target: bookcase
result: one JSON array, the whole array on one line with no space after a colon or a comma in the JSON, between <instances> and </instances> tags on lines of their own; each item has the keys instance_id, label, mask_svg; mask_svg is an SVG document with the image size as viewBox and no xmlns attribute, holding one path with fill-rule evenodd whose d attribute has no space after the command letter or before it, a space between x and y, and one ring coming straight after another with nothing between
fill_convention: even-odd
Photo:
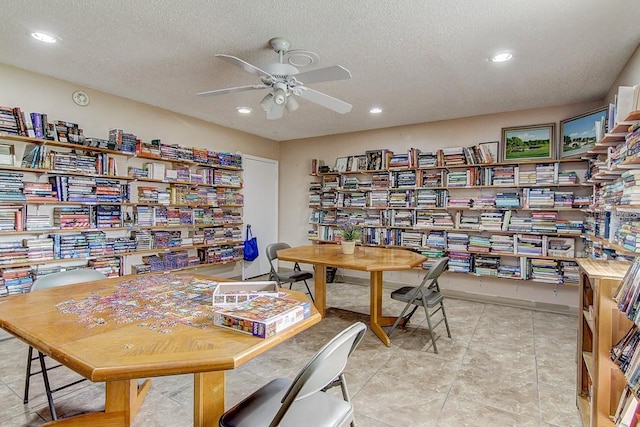
<instances>
[{"instance_id":1,"label":"bookcase","mask_svg":"<svg viewBox=\"0 0 640 427\"><path fill-rule=\"evenodd\" d=\"M33 280L40 275L62 269L90 266L110 276L188 269L235 262L242 259L243 196L242 191L242 157L238 154L217 152L213 150L164 143L157 139L147 143L117 130L107 141L90 138L74 143L0 133L0 296L27 291Z\"/></svg>"},{"instance_id":2,"label":"bookcase","mask_svg":"<svg viewBox=\"0 0 640 427\"><path fill-rule=\"evenodd\" d=\"M450 257L449 272L492 276L499 278L537 281L556 284L578 284L578 269L574 259L582 255L583 209L591 205L592 185L580 182L579 176L586 170L587 162L582 159L549 160L523 163L507 162L475 163L460 162L446 164L447 154L443 154L444 166L412 147L408 152L406 161L393 163L397 155L389 157L385 170L362 170L311 174L309 189L310 226L308 237L317 242L333 242L337 240L336 225L349 220L363 228L361 244L407 248L421 252L430 258L425 268L436 258L446 255Z\"/></svg>"},{"instance_id":3,"label":"bookcase","mask_svg":"<svg viewBox=\"0 0 640 427\"><path fill-rule=\"evenodd\" d=\"M591 257L610 259L631 259L640 253L640 241L638 237L640 228L638 217L640 213L640 160L638 156L640 149L640 111L624 109L621 117L617 112L616 104L610 104L607 128L602 137L584 157L589 160L588 181L594 185L594 202L585 212L585 236L588 242L586 250Z\"/></svg>"},{"instance_id":4,"label":"bookcase","mask_svg":"<svg viewBox=\"0 0 640 427\"><path fill-rule=\"evenodd\" d=\"M613 426L612 417L616 411L625 383L624 376L612 361L610 357L611 348L626 334L632 324L617 308L612 296L632 263L623 261L579 259L580 271L580 288L579 292L580 304L577 353L578 364L577 377L577 405L583 420L583 425L592 427Z\"/></svg>"}]
</instances>

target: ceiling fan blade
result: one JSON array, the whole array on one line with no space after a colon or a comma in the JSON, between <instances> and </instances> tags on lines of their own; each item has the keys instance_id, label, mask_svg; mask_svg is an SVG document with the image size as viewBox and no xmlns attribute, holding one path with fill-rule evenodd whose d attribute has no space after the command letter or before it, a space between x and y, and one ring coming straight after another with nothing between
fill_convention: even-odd
<instances>
[{"instance_id":1,"label":"ceiling fan blade","mask_svg":"<svg viewBox=\"0 0 640 427\"><path fill-rule=\"evenodd\" d=\"M285 104L273 104L273 106L268 110L267 111L267 119L271 120L280 119L283 115L285 107Z\"/></svg>"},{"instance_id":2,"label":"ceiling fan blade","mask_svg":"<svg viewBox=\"0 0 640 427\"><path fill-rule=\"evenodd\" d=\"M215 56L220 58L228 62L237 66L250 73L258 76L273 79L275 78L272 75L263 70L236 57L228 55L222 54L216 54Z\"/></svg>"},{"instance_id":3,"label":"ceiling fan blade","mask_svg":"<svg viewBox=\"0 0 640 427\"><path fill-rule=\"evenodd\" d=\"M352 77L350 72L342 66L338 65L334 66L318 69L296 74L294 78L305 85L309 84L321 82L331 81L348 79Z\"/></svg>"},{"instance_id":4,"label":"ceiling fan blade","mask_svg":"<svg viewBox=\"0 0 640 427\"><path fill-rule=\"evenodd\" d=\"M230 93L246 91L251 90L268 88L270 86L259 84L261 85L252 85L237 87L223 89L208 91L197 93L198 96L210 96L221 95Z\"/></svg>"},{"instance_id":5,"label":"ceiling fan blade","mask_svg":"<svg viewBox=\"0 0 640 427\"><path fill-rule=\"evenodd\" d=\"M350 112L352 108L352 105L323 93L303 86L295 88L299 90L299 95L303 98L339 113L344 114Z\"/></svg>"}]
</instances>

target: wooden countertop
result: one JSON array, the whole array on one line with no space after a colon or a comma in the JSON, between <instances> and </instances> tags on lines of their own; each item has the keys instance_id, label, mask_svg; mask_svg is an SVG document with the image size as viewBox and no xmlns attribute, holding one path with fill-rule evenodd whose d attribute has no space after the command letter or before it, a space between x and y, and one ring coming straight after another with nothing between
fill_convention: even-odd
<instances>
[{"instance_id":1,"label":"wooden countertop","mask_svg":"<svg viewBox=\"0 0 640 427\"><path fill-rule=\"evenodd\" d=\"M627 261L606 260L581 258L576 260L579 265L590 278L600 278L623 279L632 263Z\"/></svg>"}]
</instances>

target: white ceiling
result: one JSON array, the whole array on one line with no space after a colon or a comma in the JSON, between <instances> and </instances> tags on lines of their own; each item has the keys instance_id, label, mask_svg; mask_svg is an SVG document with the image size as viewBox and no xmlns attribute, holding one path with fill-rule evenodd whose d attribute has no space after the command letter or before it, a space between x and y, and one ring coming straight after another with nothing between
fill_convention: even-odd
<instances>
[{"instance_id":1,"label":"white ceiling","mask_svg":"<svg viewBox=\"0 0 640 427\"><path fill-rule=\"evenodd\" d=\"M0 0L0 7L5 17L0 28L0 62L276 140L287 140L601 99L640 42L637 0L276 0L146 0ZM344 116L299 98L300 108L279 120L268 120L258 104L267 91L252 91L207 98L197 97L196 92L259 83L258 78L214 56L217 52L236 56L259 67L277 61L277 56L267 44L276 35L290 39L293 48L316 52L321 61L300 71L339 64L352 71L352 79L314 84L310 87L353 104L353 110ZM61 40L54 46L43 45L28 37L35 30L53 33ZM511 50L514 60L497 65L486 58L500 50ZM234 107L241 105L253 107L252 116L239 116ZM372 116L367 112L373 105L384 108L383 114Z\"/></svg>"}]
</instances>

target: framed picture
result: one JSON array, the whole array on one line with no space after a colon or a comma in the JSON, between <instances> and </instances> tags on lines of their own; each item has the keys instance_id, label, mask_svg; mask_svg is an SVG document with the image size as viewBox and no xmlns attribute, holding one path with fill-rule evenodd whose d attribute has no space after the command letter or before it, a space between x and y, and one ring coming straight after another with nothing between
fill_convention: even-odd
<instances>
[{"instance_id":1,"label":"framed picture","mask_svg":"<svg viewBox=\"0 0 640 427\"><path fill-rule=\"evenodd\" d=\"M482 158L483 162L481 163L491 163L500 161L499 154L499 141L493 141L480 143L478 145L481 151ZM491 159L486 158L485 152L486 154L487 152Z\"/></svg>"},{"instance_id":2,"label":"framed picture","mask_svg":"<svg viewBox=\"0 0 640 427\"><path fill-rule=\"evenodd\" d=\"M533 161L538 160L553 159L555 152L555 123L547 124L502 128L502 161L508 162Z\"/></svg>"},{"instance_id":3,"label":"framed picture","mask_svg":"<svg viewBox=\"0 0 640 427\"><path fill-rule=\"evenodd\" d=\"M605 106L585 113L578 116L566 119L560 122L560 133L559 158L576 157L588 151L596 142L596 134L600 129L604 129L604 125L608 114L608 107Z\"/></svg>"},{"instance_id":4,"label":"framed picture","mask_svg":"<svg viewBox=\"0 0 640 427\"><path fill-rule=\"evenodd\" d=\"M343 172L347 171L348 159L348 157L340 157L336 159L335 167L335 171L339 172Z\"/></svg>"},{"instance_id":5,"label":"framed picture","mask_svg":"<svg viewBox=\"0 0 640 427\"><path fill-rule=\"evenodd\" d=\"M346 171L353 171L353 164L354 156L349 156L348 159L346 169Z\"/></svg>"},{"instance_id":6,"label":"framed picture","mask_svg":"<svg viewBox=\"0 0 640 427\"><path fill-rule=\"evenodd\" d=\"M357 170L359 171L363 171L367 170L367 157L364 155L359 155L361 156L357 156ZM355 164L355 160L354 158L354 162Z\"/></svg>"},{"instance_id":7,"label":"framed picture","mask_svg":"<svg viewBox=\"0 0 640 427\"><path fill-rule=\"evenodd\" d=\"M372 150L370 151L366 151L367 167L368 170L382 170L382 150Z\"/></svg>"}]
</instances>

